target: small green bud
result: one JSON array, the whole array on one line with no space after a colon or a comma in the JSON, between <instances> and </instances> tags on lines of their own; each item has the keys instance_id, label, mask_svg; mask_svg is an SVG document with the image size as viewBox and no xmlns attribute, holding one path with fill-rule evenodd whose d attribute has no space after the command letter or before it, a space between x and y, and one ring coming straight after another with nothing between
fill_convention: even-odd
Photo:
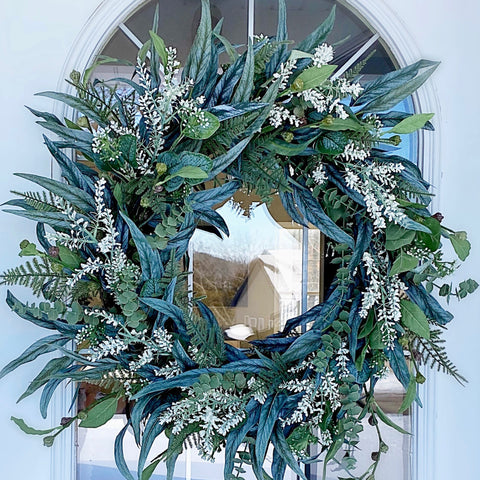
<instances>
[{"instance_id":1,"label":"small green bud","mask_svg":"<svg viewBox=\"0 0 480 480\"><path fill-rule=\"evenodd\" d=\"M82 116L78 118L77 122L76 122L79 127L85 128L89 127L89 121L86 116Z\"/></svg>"},{"instance_id":2,"label":"small green bud","mask_svg":"<svg viewBox=\"0 0 480 480\"><path fill-rule=\"evenodd\" d=\"M150 205L150 200L146 197L142 197L140 201L140 205L144 208L148 208Z\"/></svg>"},{"instance_id":3,"label":"small green bud","mask_svg":"<svg viewBox=\"0 0 480 480\"><path fill-rule=\"evenodd\" d=\"M395 135L391 137L390 138L389 140L393 145L398 146L401 142L402 140L400 136L399 135Z\"/></svg>"},{"instance_id":4,"label":"small green bud","mask_svg":"<svg viewBox=\"0 0 480 480\"><path fill-rule=\"evenodd\" d=\"M53 445L55 438L54 436L48 436L43 438L43 442L44 446L49 447L51 447Z\"/></svg>"},{"instance_id":5,"label":"small green bud","mask_svg":"<svg viewBox=\"0 0 480 480\"><path fill-rule=\"evenodd\" d=\"M399 338L399 344L403 347L407 347L408 345L408 338L404 336L403 336Z\"/></svg>"},{"instance_id":6,"label":"small green bud","mask_svg":"<svg viewBox=\"0 0 480 480\"><path fill-rule=\"evenodd\" d=\"M425 383L426 379L419 371L416 376L416 382L419 384L421 384Z\"/></svg>"},{"instance_id":7,"label":"small green bud","mask_svg":"<svg viewBox=\"0 0 480 480\"><path fill-rule=\"evenodd\" d=\"M78 84L80 82L81 76L81 75L79 71L73 70L70 74L70 78L74 84Z\"/></svg>"},{"instance_id":8,"label":"small green bud","mask_svg":"<svg viewBox=\"0 0 480 480\"><path fill-rule=\"evenodd\" d=\"M304 83L302 79L298 78L296 78L291 87L292 90L297 92L302 91L304 87Z\"/></svg>"},{"instance_id":9,"label":"small green bud","mask_svg":"<svg viewBox=\"0 0 480 480\"><path fill-rule=\"evenodd\" d=\"M328 126L332 125L334 123L334 119L332 115L327 115L322 121L321 123Z\"/></svg>"},{"instance_id":10,"label":"small green bud","mask_svg":"<svg viewBox=\"0 0 480 480\"><path fill-rule=\"evenodd\" d=\"M283 132L282 135L283 139L288 143L290 143L292 142L294 138L294 134L291 132Z\"/></svg>"},{"instance_id":11,"label":"small green bud","mask_svg":"<svg viewBox=\"0 0 480 480\"><path fill-rule=\"evenodd\" d=\"M168 168L166 164L162 162L160 162L156 164L156 170L158 175L160 176L164 175L167 171Z\"/></svg>"},{"instance_id":12,"label":"small green bud","mask_svg":"<svg viewBox=\"0 0 480 480\"><path fill-rule=\"evenodd\" d=\"M28 247L30 243L28 240L24 239L20 244L20 247L22 250Z\"/></svg>"},{"instance_id":13,"label":"small green bud","mask_svg":"<svg viewBox=\"0 0 480 480\"><path fill-rule=\"evenodd\" d=\"M84 411L80 411L77 415L78 419L82 420L86 418L87 417L87 413Z\"/></svg>"},{"instance_id":14,"label":"small green bud","mask_svg":"<svg viewBox=\"0 0 480 480\"><path fill-rule=\"evenodd\" d=\"M389 449L388 445L383 442L381 442L380 447L380 452L383 453L387 453Z\"/></svg>"}]
</instances>

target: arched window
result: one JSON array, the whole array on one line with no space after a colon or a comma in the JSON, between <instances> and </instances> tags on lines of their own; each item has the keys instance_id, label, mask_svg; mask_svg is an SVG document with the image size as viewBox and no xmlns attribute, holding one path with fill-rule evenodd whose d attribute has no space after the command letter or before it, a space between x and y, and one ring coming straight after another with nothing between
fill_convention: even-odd
<instances>
[{"instance_id":1,"label":"arched window","mask_svg":"<svg viewBox=\"0 0 480 480\"><path fill-rule=\"evenodd\" d=\"M220 240L210 233L201 231L196 233L191 246L194 291L200 295L204 294L232 342L241 343L251 331L250 339L262 337L280 329L287 319L299 314L321 300L328 268L322 238L318 231L295 225L275 198L269 207L245 192L236 195L234 199L219 207L230 228L230 240ZM330 0L298 0L287 2L289 38L299 41L325 19L333 5L337 5L336 23L328 42L335 46L335 63L340 66L339 75L355 62L364 61L363 79L367 80L395 69L401 62L392 53L380 35L346 4ZM200 2L196 0L136 2L136 10L128 13L129 7L124 6L118 26L102 37L102 44L94 54L135 61L138 48L147 40L155 8L159 4L159 33L167 44L177 47L180 60L185 59L195 34L200 15ZM234 43L244 44L249 35L264 33L268 35L276 33L277 0L211 0L213 21L225 18L222 33ZM93 430L79 430L77 434L76 480L103 478L111 480L123 478L115 472L112 444L115 436L124 424L124 417L120 414L104 427ZM384 432L391 451L382 465L383 475L391 480L406 480L414 478L411 465L412 449L409 439L385 427ZM187 450L177 465L176 478L190 480L222 477L221 458L216 465L202 463L193 450ZM385 411L395 416L404 393L390 376L377 390ZM95 75L103 79L128 74L133 68L112 63L105 63L96 69ZM367 422L363 451L359 455L359 471L370 462L370 453L378 447L369 445ZM421 147L416 136L402 146L405 156ZM126 457L136 458L137 451L132 438L126 440ZM411 416L398 416L394 420L408 430L412 428ZM399 108L413 112L415 101L407 100ZM313 479L320 478L313 466L307 474ZM162 451L160 444L154 451ZM382 478L382 470L377 473Z\"/></svg>"}]
</instances>

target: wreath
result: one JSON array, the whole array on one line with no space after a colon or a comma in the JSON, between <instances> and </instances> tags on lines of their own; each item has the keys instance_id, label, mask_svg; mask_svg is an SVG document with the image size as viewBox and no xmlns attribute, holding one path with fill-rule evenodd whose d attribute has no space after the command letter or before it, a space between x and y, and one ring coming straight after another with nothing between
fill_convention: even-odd
<instances>
[{"instance_id":1,"label":"wreath","mask_svg":"<svg viewBox=\"0 0 480 480\"><path fill-rule=\"evenodd\" d=\"M416 385L425 381L420 364L433 364L463 382L463 378L445 355L441 334L452 317L431 293L462 298L478 286L472 279L455 286L437 283L456 269L457 262L443 259L442 238L450 241L459 259L464 261L471 249L465 233L446 228L441 214L428 211L432 195L417 165L395 153L402 136L421 129L432 130L431 114L408 114L393 109L427 80L438 64L424 60L361 84L362 61L338 77L332 47L324 42L334 23L334 13L292 50L287 37L285 0L280 0L277 36L253 38L241 54L221 33L221 22L212 29L208 0L202 0L202 15L196 38L182 71L174 50L157 35L157 17L147 43L139 50L134 79L92 80L93 67L82 74L73 71L68 82L77 95L44 91L41 95L63 102L79 114L63 121L50 113L30 109L41 125L58 136L55 141L45 137L45 144L61 169L63 182L31 174L17 174L44 189L17 194L6 211L37 222L37 243L22 240L20 256L34 258L2 274L2 284L26 286L45 301L24 304L8 291L7 304L19 316L54 333L36 342L1 371L0 377L46 353L56 352L24 392L22 399L43 388L39 407L44 418L54 391L65 380L101 385L106 394L51 430L38 431L16 418L12 419L27 433L43 434L46 446L72 424L95 429L114 416L121 396L132 402L132 410L114 445L118 469L129 480L134 479L123 458L122 442L127 429L132 428L139 447L138 478L149 479L160 462L166 462L168 479L172 479L175 461L186 444L195 444L203 458L212 460L219 450L225 450L225 479L242 478L242 464L250 464L257 479L270 478L264 469L268 447L273 446L272 479L282 480L287 467L306 480L302 465L322 460L325 479L327 462L337 461L352 479L373 479L380 457L388 449L379 432L378 451L372 453L373 464L361 475L352 473L362 420L367 416L372 426L381 421L400 431L375 401L375 385L389 367L406 390L401 412L417 400ZM283 330L238 349L227 342L212 312L188 287L188 245L197 228L228 236L228 227L215 208L239 190L256 193L267 204L277 194L292 220L303 226L314 225L325 237L335 275L325 290L324 302L287 321ZM146 466L153 440L163 433L169 437L168 448ZM219 54L228 53L232 62L219 68ZM64 151L74 149L72 159ZM320 454L312 456L312 444Z\"/></svg>"}]
</instances>

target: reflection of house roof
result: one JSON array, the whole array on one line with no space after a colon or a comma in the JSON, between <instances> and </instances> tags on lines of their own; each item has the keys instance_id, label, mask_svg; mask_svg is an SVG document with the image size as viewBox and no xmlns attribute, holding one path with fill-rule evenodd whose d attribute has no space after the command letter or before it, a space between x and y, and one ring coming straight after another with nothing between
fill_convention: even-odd
<instances>
[{"instance_id":1,"label":"reflection of house roof","mask_svg":"<svg viewBox=\"0 0 480 480\"><path fill-rule=\"evenodd\" d=\"M287 295L290 300L293 292L295 297L300 297L301 293L301 279L302 273L301 252L296 249L278 249L274 250L270 250L251 261L248 267L248 274L244 281L236 293L232 301L231 306L237 306L243 295L247 293L248 280L254 278L255 271L262 271L265 275L271 285L272 290L281 298Z\"/></svg>"}]
</instances>

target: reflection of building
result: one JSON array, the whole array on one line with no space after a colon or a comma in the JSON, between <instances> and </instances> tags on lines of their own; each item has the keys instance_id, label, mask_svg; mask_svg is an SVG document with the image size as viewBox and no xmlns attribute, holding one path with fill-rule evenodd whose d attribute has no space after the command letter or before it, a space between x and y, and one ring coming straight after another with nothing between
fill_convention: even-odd
<instances>
[{"instance_id":1,"label":"reflection of building","mask_svg":"<svg viewBox=\"0 0 480 480\"><path fill-rule=\"evenodd\" d=\"M262 337L280 330L288 319L300 313L302 264L301 259L301 252L297 249L280 249L269 251L255 258L248 266L247 276L233 298L231 305L234 309L233 324L243 323L251 327L257 337Z\"/></svg>"}]
</instances>

